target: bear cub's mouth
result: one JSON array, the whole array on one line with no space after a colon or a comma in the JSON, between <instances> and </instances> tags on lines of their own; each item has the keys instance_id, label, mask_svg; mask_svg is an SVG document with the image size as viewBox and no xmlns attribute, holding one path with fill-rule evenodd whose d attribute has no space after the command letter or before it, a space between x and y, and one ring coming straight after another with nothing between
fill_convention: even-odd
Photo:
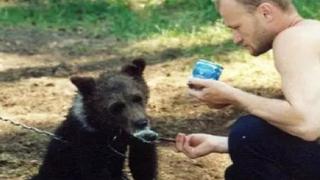
<instances>
[{"instance_id":1,"label":"bear cub's mouth","mask_svg":"<svg viewBox=\"0 0 320 180\"><path fill-rule=\"evenodd\" d=\"M144 128L146 129L139 130L134 133L133 134L134 137L146 143L152 143L154 142L158 139L159 135L158 133L154 131L149 128Z\"/></svg>"}]
</instances>

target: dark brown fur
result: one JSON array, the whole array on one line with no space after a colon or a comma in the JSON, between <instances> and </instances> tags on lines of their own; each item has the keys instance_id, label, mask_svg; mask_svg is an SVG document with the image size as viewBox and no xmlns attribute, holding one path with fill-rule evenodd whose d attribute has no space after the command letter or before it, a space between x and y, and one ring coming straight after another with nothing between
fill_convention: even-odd
<instances>
[{"instance_id":1,"label":"dark brown fur","mask_svg":"<svg viewBox=\"0 0 320 180\"><path fill-rule=\"evenodd\" d=\"M107 72L102 74L96 79L89 77L72 77L71 81L77 87L79 92L76 97L74 103L65 120L56 131L56 135L62 137L66 142L52 140L49 145L48 150L38 174L32 180L116 180L125 179L125 175L122 173L125 158L118 153L125 154L129 146L129 165L132 175L135 180L149 180L156 179L157 173L157 166L156 149L154 144L145 143L133 137L131 133L149 126L149 121L145 111L145 107L149 96L149 90L142 76L145 65L144 60L138 59L129 64L124 66L120 72Z\"/></svg>"}]
</instances>

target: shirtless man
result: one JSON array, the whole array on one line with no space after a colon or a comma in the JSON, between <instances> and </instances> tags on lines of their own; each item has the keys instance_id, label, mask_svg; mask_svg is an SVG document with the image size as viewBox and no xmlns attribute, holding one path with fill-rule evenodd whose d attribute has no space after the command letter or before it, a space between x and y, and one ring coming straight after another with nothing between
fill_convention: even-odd
<instances>
[{"instance_id":1,"label":"shirtless man","mask_svg":"<svg viewBox=\"0 0 320 180\"><path fill-rule=\"evenodd\" d=\"M197 158L213 152L229 153L233 163L225 172L225 180L285 180L289 179L302 180L320 180L320 145L315 142L320 136L320 83L318 79L320 75L320 21L303 19L296 10L291 0L216 0L216 6L226 25L233 30L233 42L244 47L254 56L260 55L272 49L274 57L274 65L281 77L282 87L285 98L284 100L267 98L248 93L219 81L190 78L188 83L194 86L201 86L202 90L189 88L189 93L212 108L222 108L232 104L243 108L251 114L240 117L233 126L228 137L224 137L205 134L178 134L176 138L176 149L191 158Z\"/></svg>"}]
</instances>

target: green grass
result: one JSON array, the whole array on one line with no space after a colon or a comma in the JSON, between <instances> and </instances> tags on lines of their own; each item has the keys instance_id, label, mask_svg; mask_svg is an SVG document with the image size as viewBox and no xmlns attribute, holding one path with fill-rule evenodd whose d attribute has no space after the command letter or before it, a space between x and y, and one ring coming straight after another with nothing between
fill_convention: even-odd
<instances>
[{"instance_id":1,"label":"green grass","mask_svg":"<svg viewBox=\"0 0 320 180\"><path fill-rule=\"evenodd\" d=\"M65 29L71 31L80 27L85 29L88 32L94 35L101 35L103 36L112 34L122 39L139 38L144 38L149 37L155 34L161 34L170 30L174 34L189 33L196 31L202 26L207 24L211 24L219 17L215 11L210 0L199 0L195 1L177 0L168 0L158 4L148 3L144 9L138 10L132 10L128 1L122 0L98 0L94 1L88 0L62 0L58 1L50 0L40 2L30 1L17 3L0 9L0 25L8 27L34 27L45 29Z\"/></svg>"},{"instance_id":2,"label":"green grass","mask_svg":"<svg viewBox=\"0 0 320 180\"><path fill-rule=\"evenodd\" d=\"M293 0L295 5L300 13L303 17L308 18L320 19L320 10L319 12L320 5L320 1L318 0Z\"/></svg>"},{"instance_id":3,"label":"green grass","mask_svg":"<svg viewBox=\"0 0 320 180\"><path fill-rule=\"evenodd\" d=\"M17 3L6 6L0 7L0 25L4 27L35 27L43 29L52 29L74 31L80 28L84 29L87 33L96 36L108 36L113 35L121 39L131 39L152 37L154 35L159 35L170 32L172 36L182 34L189 34L200 30L202 26L212 25L219 17L210 0L166 0L160 1L144 0L145 7L139 10L133 10L132 6L140 0L45 0L21 0ZM320 19L320 1L316 0L295 0L295 3L302 15L308 18L315 18Z\"/></svg>"}]
</instances>

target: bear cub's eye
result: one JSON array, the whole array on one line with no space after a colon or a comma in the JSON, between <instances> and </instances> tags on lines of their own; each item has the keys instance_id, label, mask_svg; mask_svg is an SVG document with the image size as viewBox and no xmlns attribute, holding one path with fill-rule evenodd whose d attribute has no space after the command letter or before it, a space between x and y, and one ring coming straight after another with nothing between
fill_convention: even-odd
<instances>
[{"instance_id":1,"label":"bear cub's eye","mask_svg":"<svg viewBox=\"0 0 320 180\"><path fill-rule=\"evenodd\" d=\"M109 106L109 111L113 114L118 114L122 113L122 112L124 109L126 105L122 102L116 102L112 104Z\"/></svg>"},{"instance_id":2,"label":"bear cub's eye","mask_svg":"<svg viewBox=\"0 0 320 180\"><path fill-rule=\"evenodd\" d=\"M132 102L137 103L142 103L143 100L141 96L136 95L132 97Z\"/></svg>"}]
</instances>

